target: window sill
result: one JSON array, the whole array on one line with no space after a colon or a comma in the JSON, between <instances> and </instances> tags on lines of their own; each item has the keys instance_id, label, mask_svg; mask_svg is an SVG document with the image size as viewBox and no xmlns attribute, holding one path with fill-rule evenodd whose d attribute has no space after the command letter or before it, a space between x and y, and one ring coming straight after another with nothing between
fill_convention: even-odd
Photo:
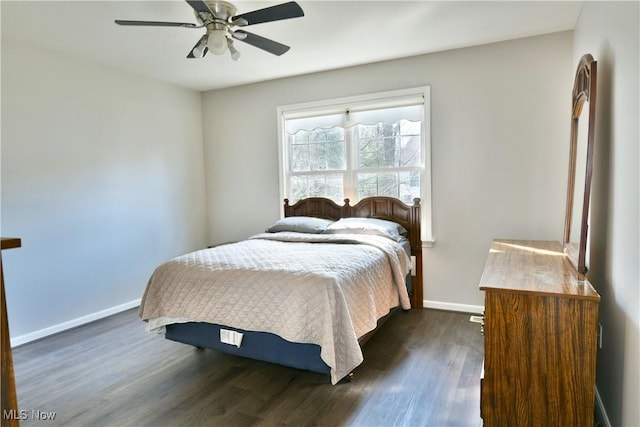
<instances>
[{"instance_id":1,"label":"window sill","mask_svg":"<svg viewBox=\"0 0 640 427\"><path fill-rule=\"evenodd\" d=\"M435 240L423 240L422 243L422 248L432 248L435 244Z\"/></svg>"}]
</instances>

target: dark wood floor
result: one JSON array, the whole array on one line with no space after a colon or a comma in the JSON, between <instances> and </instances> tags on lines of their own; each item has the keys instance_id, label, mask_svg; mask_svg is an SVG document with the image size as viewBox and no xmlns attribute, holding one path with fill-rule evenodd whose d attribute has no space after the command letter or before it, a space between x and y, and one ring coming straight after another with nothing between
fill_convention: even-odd
<instances>
[{"instance_id":1,"label":"dark wood floor","mask_svg":"<svg viewBox=\"0 0 640 427\"><path fill-rule=\"evenodd\" d=\"M14 349L14 358L19 408L23 417L21 426L237 426L251 425L278 426L480 426L479 407L479 379L483 356L482 338L477 324L471 323L467 314L425 309L395 313L364 348L365 361L354 372L353 382L332 386L327 376L236 357L212 351L198 351L189 346L168 341L161 336L146 332L144 324L133 310ZM53 413L54 420L37 420Z\"/></svg>"}]
</instances>

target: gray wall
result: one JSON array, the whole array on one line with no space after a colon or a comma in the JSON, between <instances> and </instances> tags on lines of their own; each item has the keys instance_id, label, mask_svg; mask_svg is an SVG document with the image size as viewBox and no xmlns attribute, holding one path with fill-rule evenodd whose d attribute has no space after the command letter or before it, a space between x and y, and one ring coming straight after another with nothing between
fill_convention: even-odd
<instances>
[{"instance_id":1,"label":"gray wall","mask_svg":"<svg viewBox=\"0 0 640 427\"><path fill-rule=\"evenodd\" d=\"M199 93L155 82L75 58L2 39L2 157L1 161L2 235L22 238L23 248L3 252L9 318L13 343L36 338L126 307L136 305L154 268L166 259L203 246L206 232L201 97Z\"/></svg>"},{"instance_id":2,"label":"gray wall","mask_svg":"<svg viewBox=\"0 0 640 427\"><path fill-rule=\"evenodd\" d=\"M592 201L590 271L587 276L601 295L600 322L603 327L603 348L599 350L597 364L597 389L613 426L640 426L640 286L640 133L639 129L640 63L640 8L638 2L585 2L573 36L573 61L575 67L583 54L591 53L598 62L597 110Z\"/></svg>"}]
</instances>

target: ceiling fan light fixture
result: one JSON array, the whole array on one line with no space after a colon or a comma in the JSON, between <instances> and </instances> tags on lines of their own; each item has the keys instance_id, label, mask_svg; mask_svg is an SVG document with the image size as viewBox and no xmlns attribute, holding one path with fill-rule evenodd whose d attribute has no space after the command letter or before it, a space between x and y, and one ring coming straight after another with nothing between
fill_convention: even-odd
<instances>
[{"instance_id":1,"label":"ceiling fan light fixture","mask_svg":"<svg viewBox=\"0 0 640 427\"><path fill-rule=\"evenodd\" d=\"M225 53L227 49L227 39L225 31L220 29L215 29L210 31L208 35L207 46L212 53L217 55L221 55Z\"/></svg>"},{"instance_id":2,"label":"ceiling fan light fixture","mask_svg":"<svg viewBox=\"0 0 640 427\"><path fill-rule=\"evenodd\" d=\"M231 57L234 61L238 61L240 59L241 55L239 51L233 46L233 42L232 40L228 40L228 47Z\"/></svg>"},{"instance_id":3,"label":"ceiling fan light fixture","mask_svg":"<svg viewBox=\"0 0 640 427\"><path fill-rule=\"evenodd\" d=\"M192 53L195 58L201 58L205 55L207 47L207 38L205 34L199 41L197 45L193 48Z\"/></svg>"}]
</instances>

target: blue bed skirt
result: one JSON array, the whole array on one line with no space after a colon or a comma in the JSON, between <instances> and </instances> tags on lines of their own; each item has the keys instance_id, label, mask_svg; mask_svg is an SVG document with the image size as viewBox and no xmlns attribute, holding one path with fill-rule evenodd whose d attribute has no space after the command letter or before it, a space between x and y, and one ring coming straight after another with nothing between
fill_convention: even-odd
<instances>
[{"instance_id":1,"label":"blue bed skirt","mask_svg":"<svg viewBox=\"0 0 640 427\"><path fill-rule=\"evenodd\" d=\"M326 374L330 374L330 368L320 357L320 346L313 344L306 344L290 342L274 334L263 332L246 331L216 324L196 322L170 324L166 326L165 338L175 341L199 347L217 350L231 354L283 365L295 368ZM239 348L233 345L220 342L220 328L235 331L243 334L242 344Z\"/></svg>"}]
</instances>

